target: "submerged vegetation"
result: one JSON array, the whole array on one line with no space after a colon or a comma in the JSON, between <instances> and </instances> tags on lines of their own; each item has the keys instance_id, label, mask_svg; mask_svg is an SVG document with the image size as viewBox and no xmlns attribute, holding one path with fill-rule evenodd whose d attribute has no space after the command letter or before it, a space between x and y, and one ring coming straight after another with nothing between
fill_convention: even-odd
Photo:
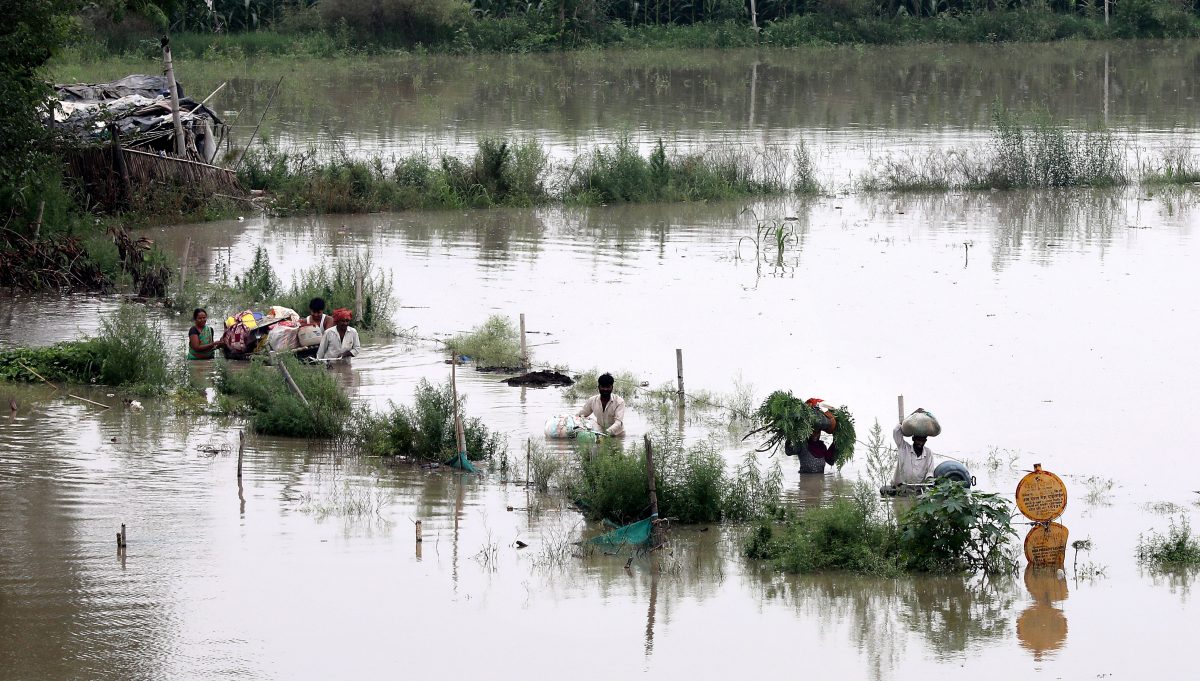
<instances>
[{"instance_id":1,"label":"submerged vegetation","mask_svg":"<svg viewBox=\"0 0 1200 681\"><path fill-rule=\"evenodd\" d=\"M446 346L455 358L462 357L472 362L480 369L519 369L523 364L521 353L519 331L507 317L500 315L493 315L482 324L469 332L457 335L446 342Z\"/></svg>"},{"instance_id":2,"label":"submerged vegetation","mask_svg":"<svg viewBox=\"0 0 1200 681\"><path fill-rule=\"evenodd\" d=\"M427 461L443 462L458 453L454 425L454 402L450 383L435 386L422 379L417 386L413 406L391 405L389 410L377 414L366 411L356 412L350 438L366 455L395 456ZM480 419L462 416L466 452L469 460L491 459L505 454L507 446L503 435L489 430ZM460 395L460 410L463 399Z\"/></svg>"},{"instance_id":3,"label":"submerged vegetation","mask_svg":"<svg viewBox=\"0 0 1200 681\"><path fill-rule=\"evenodd\" d=\"M180 381L173 369L172 355L157 324L150 320L144 307L124 303L118 310L102 319L100 333L95 336L44 347L0 350L0 379L16 381L35 382L42 379L83 384L100 384L127 389L138 394L152 395L163 394Z\"/></svg>"},{"instance_id":4,"label":"submerged vegetation","mask_svg":"<svg viewBox=\"0 0 1200 681\"><path fill-rule=\"evenodd\" d=\"M857 482L852 498L835 500L833 504L792 514L782 523L762 521L747 538L744 550L747 557L771 561L776 568L788 572L819 572L835 570L890 576L905 571L934 572L977 572L990 574L1011 572L1017 566L1011 542L1016 535L1011 523L1011 506L997 495L970 492L959 483L943 480L921 495L915 505L894 522L883 515L877 493L868 482Z\"/></svg>"},{"instance_id":5,"label":"submerged vegetation","mask_svg":"<svg viewBox=\"0 0 1200 681\"><path fill-rule=\"evenodd\" d=\"M723 521L744 521L766 515L777 507L782 489L782 474L778 461L764 471L752 453L734 474L730 474L716 444L711 441L702 441L686 447L680 438L665 434L665 430L652 437L659 515L686 524L710 523ZM586 514L596 519L606 519L623 524L642 519L649 515L648 496L648 480L645 445L636 441L623 448L618 440L605 439L593 450L585 447L580 450L578 468L568 485L568 492Z\"/></svg>"},{"instance_id":6,"label":"submerged vegetation","mask_svg":"<svg viewBox=\"0 0 1200 681\"><path fill-rule=\"evenodd\" d=\"M1186 516L1180 516L1178 520L1172 519L1165 534L1153 531L1147 535L1140 535L1136 551L1138 562L1153 568L1167 570L1171 569L1200 567L1200 538L1192 534L1190 523Z\"/></svg>"},{"instance_id":7,"label":"submerged vegetation","mask_svg":"<svg viewBox=\"0 0 1200 681\"><path fill-rule=\"evenodd\" d=\"M324 365L306 365L293 357L281 355L272 360L282 363L307 401L307 406L291 391L278 367L269 365L262 358L254 358L245 368L233 368L227 363L221 362L217 385L224 396L225 411L248 416L252 427L256 432L268 435L315 438L326 438L342 435L351 410L350 400Z\"/></svg>"}]
</instances>

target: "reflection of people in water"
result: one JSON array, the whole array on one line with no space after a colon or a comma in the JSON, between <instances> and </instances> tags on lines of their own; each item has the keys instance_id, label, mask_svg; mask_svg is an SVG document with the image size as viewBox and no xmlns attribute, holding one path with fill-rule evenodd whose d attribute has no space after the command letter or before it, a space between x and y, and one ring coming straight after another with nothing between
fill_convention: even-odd
<instances>
[{"instance_id":1,"label":"reflection of people in water","mask_svg":"<svg viewBox=\"0 0 1200 681\"><path fill-rule=\"evenodd\" d=\"M1045 653L1059 650L1067 640L1068 622L1063 610L1053 603L1065 601L1069 595L1066 579L1058 577L1061 571L1054 568L1036 568L1031 565L1025 569L1024 582L1034 602L1018 616L1016 624L1017 635L1023 647L1033 652L1035 660L1040 660Z\"/></svg>"}]
</instances>

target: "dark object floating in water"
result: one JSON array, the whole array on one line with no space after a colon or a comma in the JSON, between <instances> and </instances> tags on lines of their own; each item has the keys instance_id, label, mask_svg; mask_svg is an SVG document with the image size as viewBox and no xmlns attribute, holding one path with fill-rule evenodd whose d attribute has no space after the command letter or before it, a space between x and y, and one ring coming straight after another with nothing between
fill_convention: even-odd
<instances>
[{"instance_id":1,"label":"dark object floating in water","mask_svg":"<svg viewBox=\"0 0 1200 681\"><path fill-rule=\"evenodd\" d=\"M553 371L536 371L506 379L504 382L513 387L536 387L559 386L571 386L574 382L569 376Z\"/></svg>"}]
</instances>

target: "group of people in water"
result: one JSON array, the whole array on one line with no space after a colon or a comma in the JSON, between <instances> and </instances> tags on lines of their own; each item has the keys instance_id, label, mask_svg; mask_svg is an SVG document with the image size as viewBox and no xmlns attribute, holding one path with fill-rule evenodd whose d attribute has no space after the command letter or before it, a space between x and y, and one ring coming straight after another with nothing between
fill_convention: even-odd
<instances>
[{"instance_id":1,"label":"group of people in water","mask_svg":"<svg viewBox=\"0 0 1200 681\"><path fill-rule=\"evenodd\" d=\"M309 304L309 315L301 320L301 327L310 326L320 331L321 339L314 358L324 361L349 358L358 355L361 343L357 329L349 325L354 317L348 308L335 309L331 315L325 314L326 304L322 298L312 298ZM208 315L204 308L196 308L193 313L193 325L188 332L188 360L212 360L218 348L227 348L228 333L214 340L214 330L207 325Z\"/></svg>"},{"instance_id":2,"label":"group of people in water","mask_svg":"<svg viewBox=\"0 0 1200 681\"><path fill-rule=\"evenodd\" d=\"M926 445L928 438L920 435L914 436L908 441L902 431L902 426L899 422L892 431L897 450L897 464L891 483L892 487L907 485L918 485L925 482L934 472L934 454ZM575 415L581 418L594 417L601 432L607 436L620 437L625 433L624 423L625 401L613 392L615 382L612 374L604 373L598 377L597 386L598 394L588 398ZM917 409L915 413L925 413L925 409Z\"/></svg>"}]
</instances>

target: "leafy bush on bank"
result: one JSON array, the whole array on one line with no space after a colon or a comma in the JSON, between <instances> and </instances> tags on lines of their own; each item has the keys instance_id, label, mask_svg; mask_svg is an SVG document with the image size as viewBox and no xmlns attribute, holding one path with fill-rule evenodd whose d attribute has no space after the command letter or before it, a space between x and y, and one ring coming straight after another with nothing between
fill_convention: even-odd
<instances>
[{"instance_id":1,"label":"leafy bush on bank","mask_svg":"<svg viewBox=\"0 0 1200 681\"><path fill-rule=\"evenodd\" d=\"M123 304L116 312L102 319L100 333L96 336L38 348L17 348L0 351L0 379L35 383L40 380L21 364L35 371L47 380L87 384L97 383L127 389L140 394L152 395L164 393L177 382L170 351L158 325L150 320L144 308L131 304Z\"/></svg>"}]
</instances>

